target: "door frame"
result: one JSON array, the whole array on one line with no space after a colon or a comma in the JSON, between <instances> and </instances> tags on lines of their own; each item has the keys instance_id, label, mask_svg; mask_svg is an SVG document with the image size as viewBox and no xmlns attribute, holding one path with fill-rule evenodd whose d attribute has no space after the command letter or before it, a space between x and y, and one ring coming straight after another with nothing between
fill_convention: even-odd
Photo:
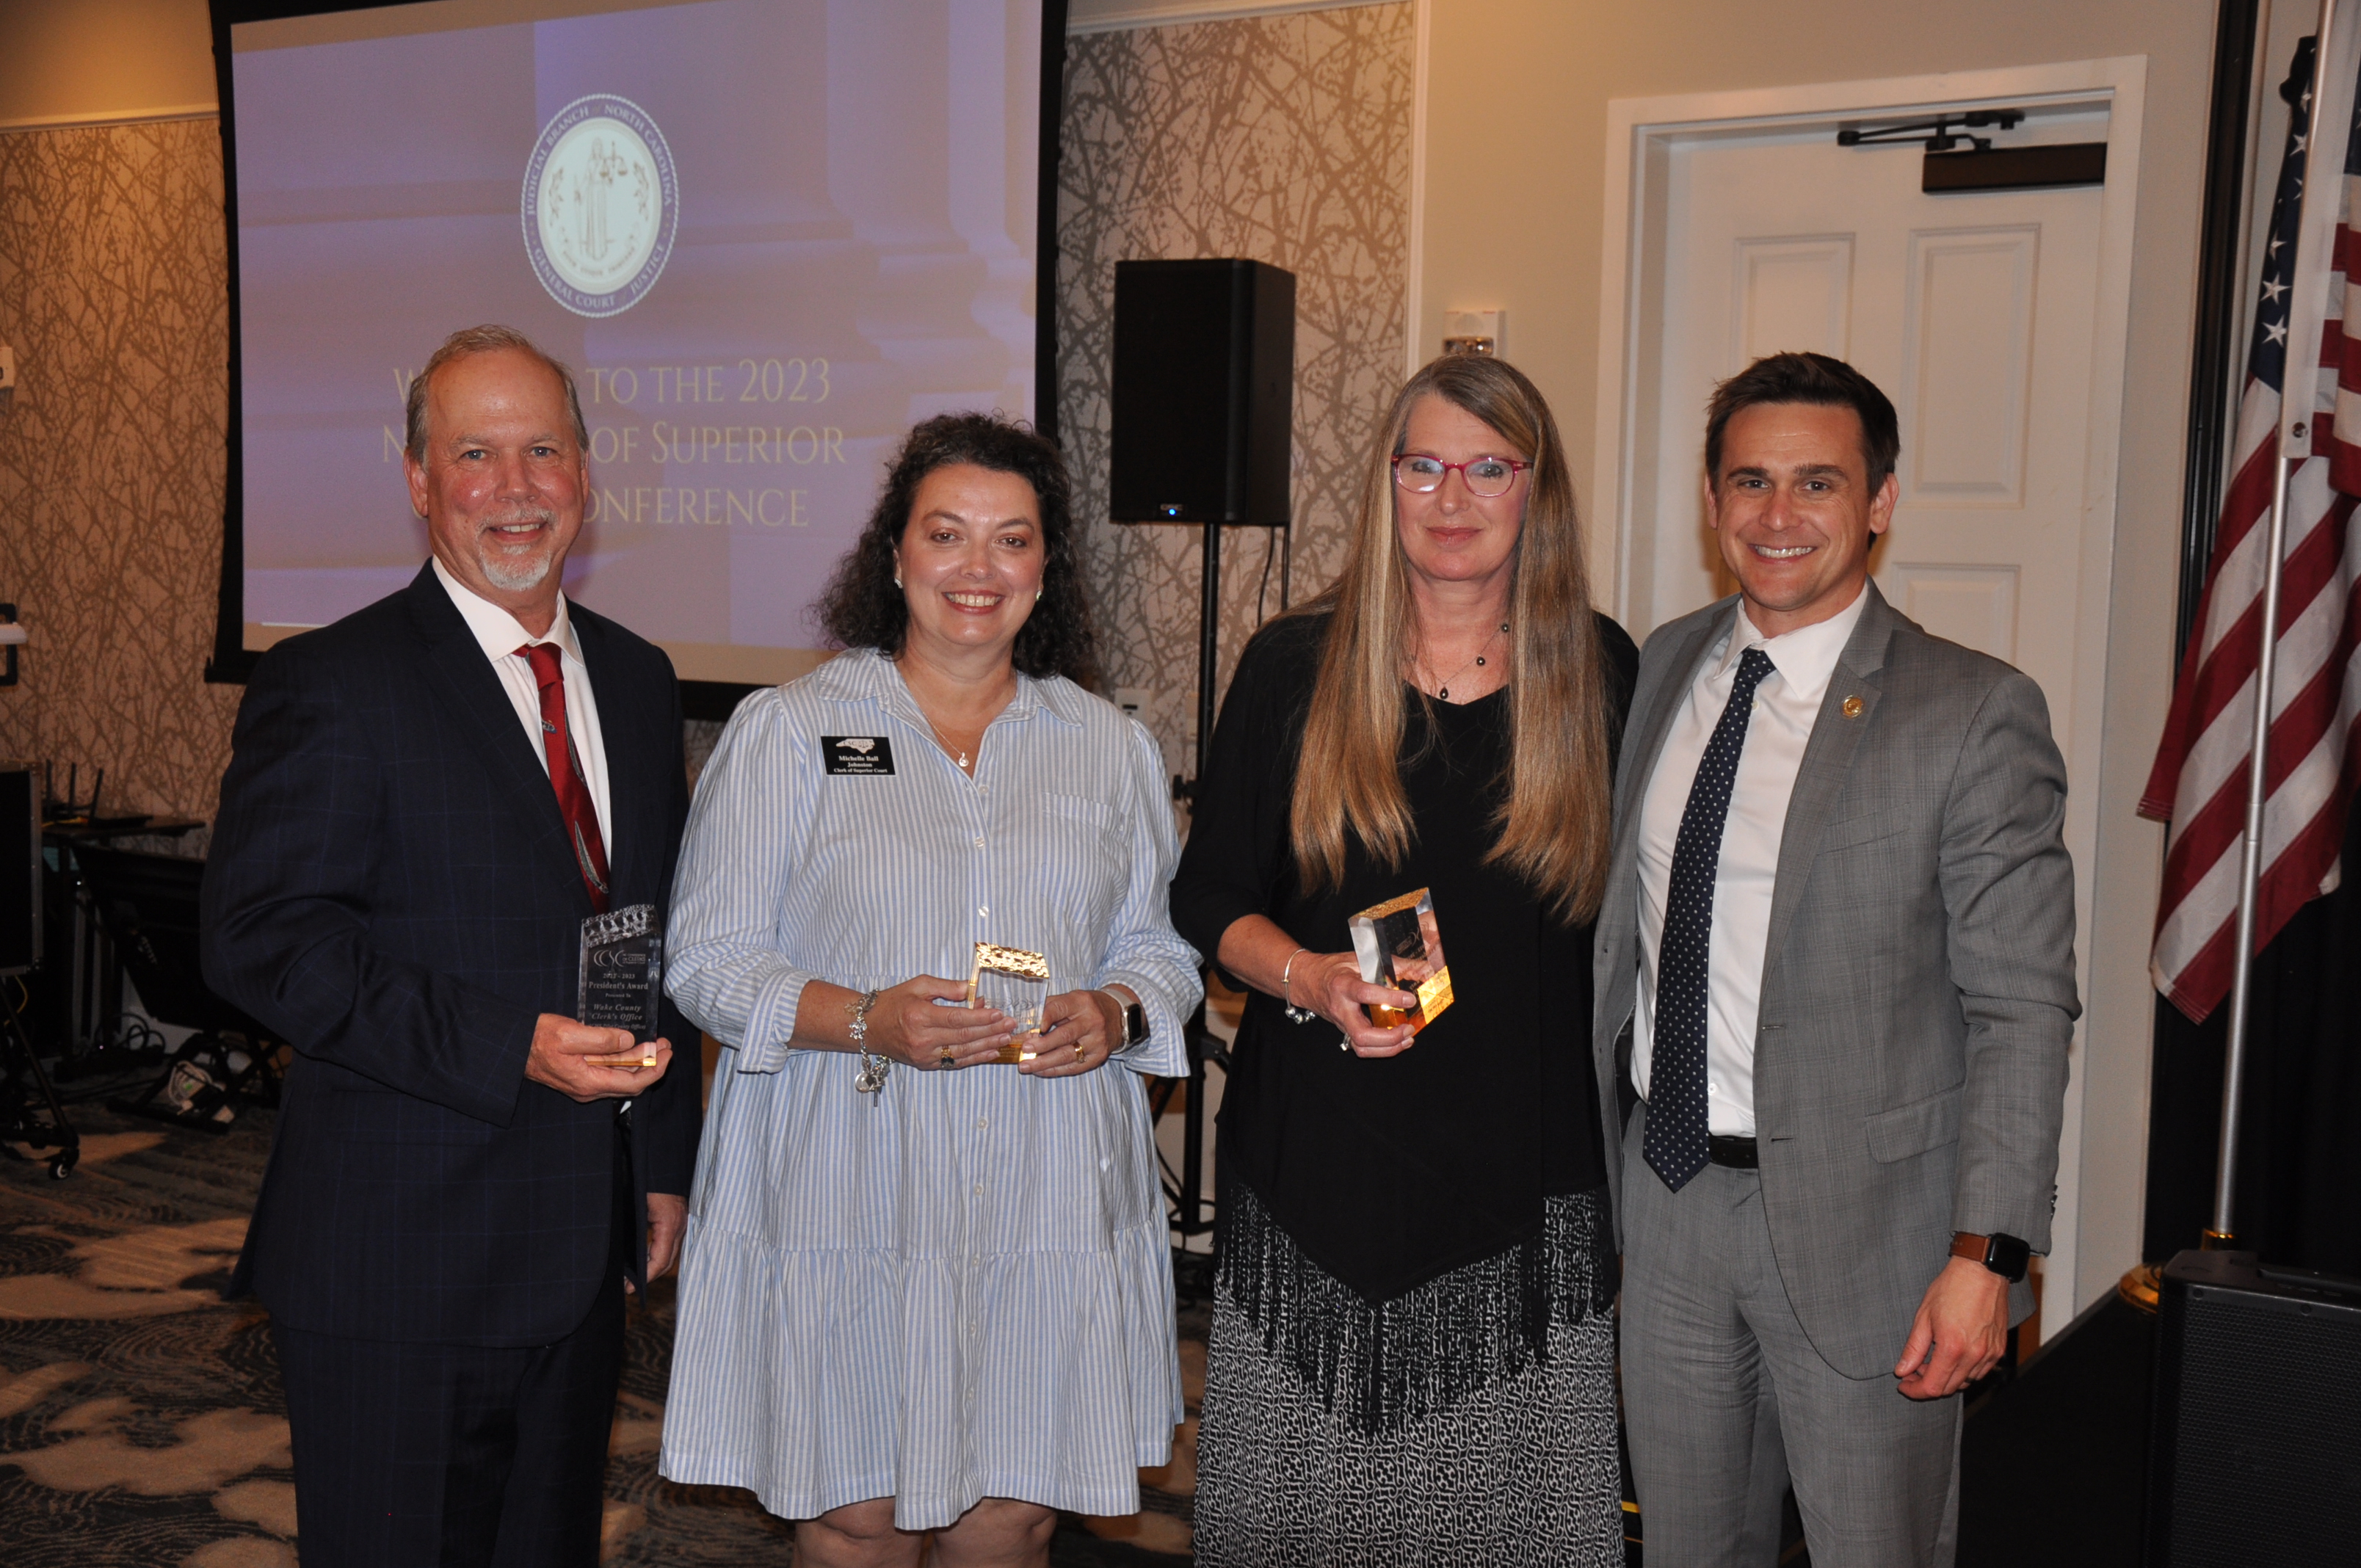
<instances>
[{"instance_id":1,"label":"door frame","mask_svg":"<svg viewBox=\"0 0 2361 1568\"><path fill-rule=\"evenodd\" d=\"M2096 856L2120 448L2147 56L2123 56L2078 62L1612 101L1608 104L1592 528L1587 546L1593 583L1611 584L1615 612L1630 624L1637 511L1648 503L1636 477L1653 472L1670 156L1675 144L1706 136L1809 126L1845 118L2003 105L2105 105L2109 115L2089 399L2074 666L2065 753L2070 784L2064 835L2076 861L2077 981L2081 996L2090 999L2092 916L2111 888L2143 898L2153 884L2154 866L2126 867L2120 878ZM2093 1261L2139 1257L2143 1173L2111 1173L2086 1188L2081 1158L2087 1141L2098 1150L2122 1150L2125 1123L2144 1150L2148 1089L2146 1052L2133 1065L2115 1050L2095 1058L2085 1048L2089 1014L2076 1025L2061 1142L2052 1250L2045 1262L2041 1337L2053 1335L2114 1281L2114 1271L2077 1266L2085 1250ZM2106 1122L2103 1135L2085 1140L2086 1117Z\"/></svg>"}]
</instances>

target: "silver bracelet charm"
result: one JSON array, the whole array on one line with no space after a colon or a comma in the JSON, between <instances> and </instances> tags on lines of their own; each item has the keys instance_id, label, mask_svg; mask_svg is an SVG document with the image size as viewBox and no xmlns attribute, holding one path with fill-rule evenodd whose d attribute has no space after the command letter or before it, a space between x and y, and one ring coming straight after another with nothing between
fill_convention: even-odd
<instances>
[{"instance_id":1,"label":"silver bracelet charm","mask_svg":"<svg viewBox=\"0 0 2361 1568\"><path fill-rule=\"evenodd\" d=\"M1291 998L1291 969L1295 959L1308 953L1308 948L1299 947L1287 961L1282 971L1282 1001L1284 1014L1290 1023L1301 1025L1312 1021L1317 1015L1313 1010L1293 1004Z\"/></svg>"},{"instance_id":2,"label":"silver bracelet charm","mask_svg":"<svg viewBox=\"0 0 2361 1568\"><path fill-rule=\"evenodd\" d=\"M854 1083L856 1092L873 1096L872 1106L882 1101L882 1090L891 1067L890 1059L866 1051L867 1016L881 992L871 989L848 1006L852 1018L848 1033L861 1061Z\"/></svg>"}]
</instances>

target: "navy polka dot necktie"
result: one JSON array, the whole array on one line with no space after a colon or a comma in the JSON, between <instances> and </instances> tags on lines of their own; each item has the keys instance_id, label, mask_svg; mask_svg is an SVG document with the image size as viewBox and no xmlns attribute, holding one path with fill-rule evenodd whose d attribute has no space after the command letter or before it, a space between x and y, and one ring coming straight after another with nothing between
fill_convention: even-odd
<instances>
[{"instance_id":1,"label":"navy polka dot necktie","mask_svg":"<svg viewBox=\"0 0 2361 1568\"><path fill-rule=\"evenodd\" d=\"M1743 651L1730 696L1700 760L1676 836L1658 957L1656 1001L1643 1157L1672 1190L1677 1191L1708 1162L1708 1128L1706 1077L1710 928L1719 852L1726 818L1757 687L1775 668L1759 645Z\"/></svg>"}]
</instances>

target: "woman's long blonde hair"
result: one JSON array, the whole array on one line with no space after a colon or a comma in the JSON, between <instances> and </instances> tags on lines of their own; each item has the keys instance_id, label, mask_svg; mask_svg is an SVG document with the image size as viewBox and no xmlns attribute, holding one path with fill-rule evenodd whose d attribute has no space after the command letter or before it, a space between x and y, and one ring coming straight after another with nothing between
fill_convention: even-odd
<instances>
[{"instance_id":1,"label":"woman's long blonde hair","mask_svg":"<svg viewBox=\"0 0 2361 1568\"><path fill-rule=\"evenodd\" d=\"M1308 890L1342 884L1349 831L1379 861L1400 864L1415 833L1399 769L1404 728L1403 682L1417 645L1409 568L1398 538L1392 468L1414 404L1433 394L1482 421L1532 464L1524 518L1513 558L1509 619L1511 755L1495 817L1500 836L1487 858L1517 872L1565 919L1580 924L1595 916L1606 880L1611 791L1607 735L1609 701L1589 596L1572 478L1554 419L1539 390L1514 367L1491 356L1458 354L1430 361L1397 394L1369 451L1353 536L1340 578L1302 609L1333 612L1304 727L1292 800L1291 839L1300 883Z\"/></svg>"}]
</instances>

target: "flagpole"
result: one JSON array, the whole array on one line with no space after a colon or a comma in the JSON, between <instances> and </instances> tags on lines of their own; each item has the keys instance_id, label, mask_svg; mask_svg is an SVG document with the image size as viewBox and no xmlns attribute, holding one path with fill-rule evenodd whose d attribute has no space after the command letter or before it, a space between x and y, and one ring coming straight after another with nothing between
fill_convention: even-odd
<instances>
[{"instance_id":1,"label":"flagpole","mask_svg":"<svg viewBox=\"0 0 2361 1568\"><path fill-rule=\"evenodd\" d=\"M2288 490L2292 461L2283 453L2275 460L2273 498L2267 532L2267 566L2261 620L2261 642L2256 676L2256 700L2236 924L2236 948L2230 1000L2223 1106L2213 1215L2202 1241L2205 1250L2224 1250L2234 1244L2233 1206L2246 1050L2250 1021L2251 986L2268 785L2267 759L2275 669ZM2291 342L2283 383L2286 397L2293 397L2299 359ZM2321 95L2314 92L2315 112Z\"/></svg>"},{"instance_id":2,"label":"flagpole","mask_svg":"<svg viewBox=\"0 0 2361 1568\"><path fill-rule=\"evenodd\" d=\"M2288 495L2291 468L2312 454L2320 356L2320 323L2291 298L2271 509L2268 521L2235 936L2213 1215L2201 1243L2205 1250L2225 1250L2235 1245L2234 1211L2246 1049L2251 1024L2251 995L2268 787L2268 762L2279 623ZM2343 80L2332 58L2339 0L2321 0L2304 151L2303 201L2307 210L2300 236L2296 271L2301 292L2312 274L2305 263L2329 225L2312 221L2310 210L2315 201L2334 202L2341 192L2345 138L2337 137L2335 160L2322 159L2322 131L2333 103L2344 104L2343 130L2351 130L2351 101L2342 95ZM2323 190L2323 164L2331 185Z\"/></svg>"}]
</instances>

